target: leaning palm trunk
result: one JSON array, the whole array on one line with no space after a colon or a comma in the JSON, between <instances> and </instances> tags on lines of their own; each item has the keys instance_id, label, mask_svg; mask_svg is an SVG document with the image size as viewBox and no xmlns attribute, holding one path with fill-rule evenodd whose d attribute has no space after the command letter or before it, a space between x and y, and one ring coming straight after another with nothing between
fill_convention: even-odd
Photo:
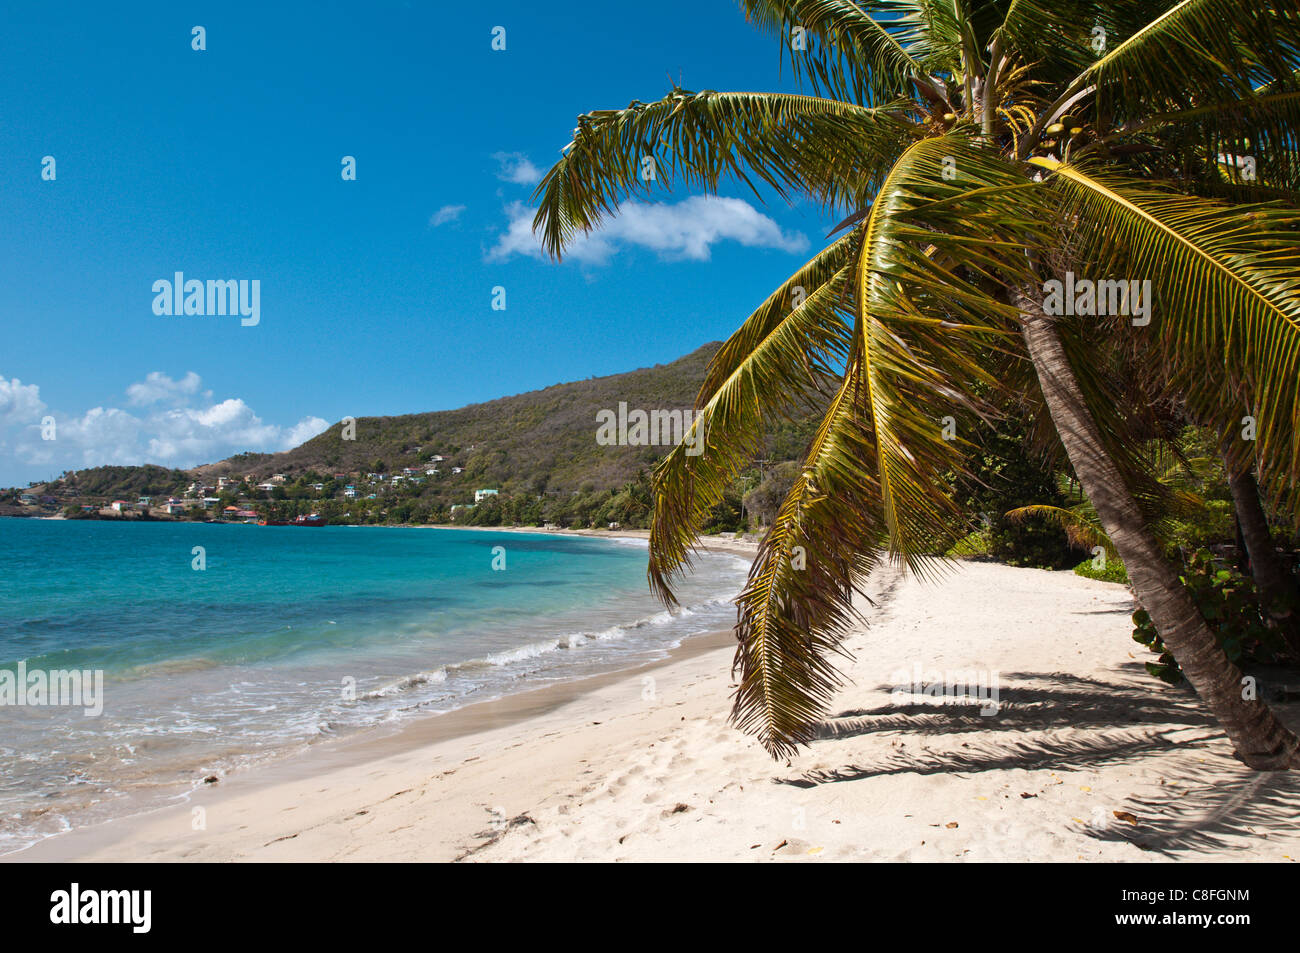
<instances>
[{"instance_id":1,"label":"leaning palm trunk","mask_svg":"<svg viewBox=\"0 0 1300 953\"><path fill-rule=\"evenodd\" d=\"M1142 512L1127 489L1120 471L1105 449L1099 429L1087 407L1053 320L1044 313L1039 303L1023 296L1018 302L1022 312L1023 337L1037 374L1044 400L1079 481L1098 512L1105 529L1123 561L1136 594L1193 688L1222 725L1242 762L1261 771L1283 769L1300 762L1296 755L1300 742L1262 701L1245 697L1243 674L1226 656L1171 566L1166 562Z\"/></svg>"},{"instance_id":2,"label":"leaning palm trunk","mask_svg":"<svg viewBox=\"0 0 1300 953\"><path fill-rule=\"evenodd\" d=\"M715 356L698 398L692 436L656 467L649 572L652 587L667 601L711 512L762 446L770 423L808 409L822 418L738 601L739 677L733 720L779 758L814 738L840 679L832 660L853 621L851 592L884 558L922 572L969 524L947 474L962 473L970 443L996 412L987 395L1038 395L1019 339L1028 344L1063 443L1169 646L1248 764L1284 766L1300 744L1260 703L1243 700L1240 681L1157 548L1138 505L1153 482L1133 427L1108 393L1092 350L1119 330L1100 315L1145 315L1144 331L1128 337L1185 393L1190 408L1220 429L1249 410L1259 421L1254 452L1265 492L1291 513L1300 508L1300 185L1294 130L1300 127L1300 6L1221 0L1162 0L942 3L848 0L740 0L751 21L776 35L804 89L799 94L671 90L661 100L580 115L569 144L538 187L535 226L545 251L556 257L630 198L675 185L717 192L724 179L805 199L844 218L836 237L764 300ZM1041 282L1035 262L1070 261L1090 291L1073 315L1100 319L1054 327L1039 310L1018 310L1005 293Z\"/></svg>"},{"instance_id":3,"label":"leaning palm trunk","mask_svg":"<svg viewBox=\"0 0 1300 953\"><path fill-rule=\"evenodd\" d=\"M1268 617L1283 637L1293 658L1300 659L1300 621L1292 610L1297 596L1295 583L1285 568L1274 547L1268 521L1260 500L1257 482L1247 469L1235 473L1229 465L1228 480L1238 524L1250 563L1250 570Z\"/></svg>"}]
</instances>

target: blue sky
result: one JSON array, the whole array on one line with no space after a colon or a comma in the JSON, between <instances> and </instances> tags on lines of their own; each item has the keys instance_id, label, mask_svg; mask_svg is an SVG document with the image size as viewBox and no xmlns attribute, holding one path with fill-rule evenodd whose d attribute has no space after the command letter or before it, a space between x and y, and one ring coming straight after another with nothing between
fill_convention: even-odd
<instances>
[{"instance_id":1,"label":"blue sky","mask_svg":"<svg viewBox=\"0 0 1300 953\"><path fill-rule=\"evenodd\" d=\"M17 485L93 464L149 462L185 467L245 450L284 450L341 417L440 410L562 382L665 362L730 333L763 297L816 249L829 223L816 209L757 200L740 184L723 190L723 203L664 192L657 207L631 209L574 259L558 265L540 258L524 223L535 178L557 158L581 112L659 98L674 78L690 89L792 89L781 73L776 40L753 29L731 1L620 4L584 2L492 3L467 11L434 3L11 4L0 32L0 217L0 485ZM179 271L188 278L260 280L260 323L244 328L237 317L155 315L152 284ZM494 286L506 288L506 311L490 309ZM491 50L494 26L506 27L506 51ZM356 157L356 181L343 181L341 159ZM53 416L56 440L41 440L39 423ZM193 26L206 29L206 50L192 50ZM42 179L43 157L55 157L55 180Z\"/></svg>"}]
</instances>

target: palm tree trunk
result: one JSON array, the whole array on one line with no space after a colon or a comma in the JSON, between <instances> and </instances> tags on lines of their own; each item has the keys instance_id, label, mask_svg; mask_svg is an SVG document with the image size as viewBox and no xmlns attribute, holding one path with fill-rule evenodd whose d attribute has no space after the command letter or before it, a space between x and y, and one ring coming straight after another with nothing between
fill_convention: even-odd
<instances>
[{"instance_id":1,"label":"palm tree trunk","mask_svg":"<svg viewBox=\"0 0 1300 953\"><path fill-rule=\"evenodd\" d=\"M1257 483L1249 469L1235 474L1228 468L1228 480L1237 520L1249 559L1251 573L1264 608L1286 642L1292 656L1300 661L1300 620L1292 609L1297 597L1295 581L1287 571L1274 546L1266 515L1260 500Z\"/></svg>"},{"instance_id":2,"label":"palm tree trunk","mask_svg":"<svg viewBox=\"0 0 1300 953\"><path fill-rule=\"evenodd\" d=\"M1244 698L1242 673L1225 655L1171 566L1164 558L1146 520L1126 487L1119 469L1106 450L1098 426L1089 411L1053 320L1046 315L1037 300L1019 295L1022 332L1053 422L1080 482L1125 565L1136 594L1193 688L1223 727L1240 760L1255 769L1276 770L1299 764L1300 739L1288 730L1261 700Z\"/></svg>"}]
</instances>

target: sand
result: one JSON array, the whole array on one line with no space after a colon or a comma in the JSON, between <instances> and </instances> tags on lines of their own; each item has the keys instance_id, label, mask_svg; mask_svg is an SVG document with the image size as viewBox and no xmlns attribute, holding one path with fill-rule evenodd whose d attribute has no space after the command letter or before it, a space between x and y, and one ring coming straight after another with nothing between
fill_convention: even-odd
<instances>
[{"instance_id":1,"label":"sand","mask_svg":"<svg viewBox=\"0 0 1300 953\"><path fill-rule=\"evenodd\" d=\"M726 635L695 640L666 662L572 686L558 686L424 720L395 735L319 746L311 753L225 779L172 808L58 836L3 860L258 861L1121 861L1216 860L1293 862L1300 854L1297 773L1256 774L1232 759L1226 740L1189 690L1164 686L1142 670L1147 651L1130 639L1132 600L1126 588L1062 573L964 562L936 585L884 571L871 581L877 607L861 604L869 623L845 644L854 656L820 737L798 757L776 763L751 739L728 726L731 644ZM927 704L938 699L894 697L896 675L924 672L998 673L998 714L982 716L976 704ZM1295 726L1294 704L1282 715Z\"/></svg>"}]
</instances>

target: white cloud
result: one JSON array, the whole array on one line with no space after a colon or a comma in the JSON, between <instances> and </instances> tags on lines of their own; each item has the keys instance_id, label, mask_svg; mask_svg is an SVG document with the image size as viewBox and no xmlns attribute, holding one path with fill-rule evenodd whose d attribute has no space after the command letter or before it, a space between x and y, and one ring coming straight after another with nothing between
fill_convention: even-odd
<instances>
[{"instance_id":1,"label":"white cloud","mask_svg":"<svg viewBox=\"0 0 1300 953\"><path fill-rule=\"evenodd\" d=\"M39 387L35 385L25 385L17 378L7 380L0 375L0 425L9 426L38 421L46 408L39 395Z\"/></svg>"},{"instance_id":2,"label":"white cloud","mask_svg":"<svg viewBox=\"0 0 1300 953\"><path fill-rule=\"evenodd\" d=\"M284 438L284 449L291 449L322 433L329 428L330 423L322 418L314 416L304 418L291 428Z\"/></svg>"},{"instance_id":3,"label":"white cloud","mask_svg":"<svg viewBox=\"0 0 1300 953\"><path fill-rule=\"evenodd\" d=\"M498 152L491 157L499 163L498 179L520 185L531 185L540 181L544 174L528 158L526 154L518 152Z\"/></svg>"},{"instance_id":4,"label":"white cloud","mask_svg":"<svg viewBox=\"0 0 1300 953\"><path fill-rule=\"evenodd\" d=\"M437 227L457 220L461 214L466 209L466 205L445 205L440 208L430 217L429 225L433 227Z\"/></svg>"},{"instance_id":5,"label":"white cloud","mask_svg":"<svg viewBox=\"0 0 1300 953\"><path fill-rule=\"evenodd\" d=\"M809 240L799 232L783 232L777 223L743 200L713 196L695 196L676 204L630 203L622 206L617 215L607 220L595 232L577 237L565 250L566 257L591 264L605 263L621 246L630 245L651 249L667 260L709 261L713 244L728 240L750 247L773 248L793 253L804 252L809 246ZM507 207L508 227L487 255L489 260L504 260L515 254L542 257L541 245L532 230L534 211L518 201Z\"/></svg>"},{"instance_id":6,"label":"white cloud","mask_svg":"<svg viewBox=\"0 0 1300 953\"><path fill-rule=\"evenodd\" d=\"M155 371L125 390L130 404L143 408L135 412L113 407L95 407L80 414L51 412L40 398L38 387L0 377L0 447L12 451L11 463L41 470L36 476L48 476L65 469L148 463L184 468L225 458L241 451L273 452L291 449L328 428L327 420L310 415L289 426L265 422L242 398L229 398L213 402L210 391L202 391L200 376L191 371L179 380ZM55 418L54 440L42 439L40 420L46 414ZM0 477L0 483L16 479L17 471L12 467Z\"/></svg>"},{"instance_id":7,"label":"white cloud","mask_svg":"<svg viewBox=\"0 0 1300 953\"><path fill-rule=\"evenodd\" d=\"M129 403L138 406L144 406L166 400L170 402L183 402L189 397L198 393L201 382L200 376L191 370L180 380L175 380L162 372L152 372L148 374L145 381L131 384L126 391Z\"/></svg>"}]
</instances>

